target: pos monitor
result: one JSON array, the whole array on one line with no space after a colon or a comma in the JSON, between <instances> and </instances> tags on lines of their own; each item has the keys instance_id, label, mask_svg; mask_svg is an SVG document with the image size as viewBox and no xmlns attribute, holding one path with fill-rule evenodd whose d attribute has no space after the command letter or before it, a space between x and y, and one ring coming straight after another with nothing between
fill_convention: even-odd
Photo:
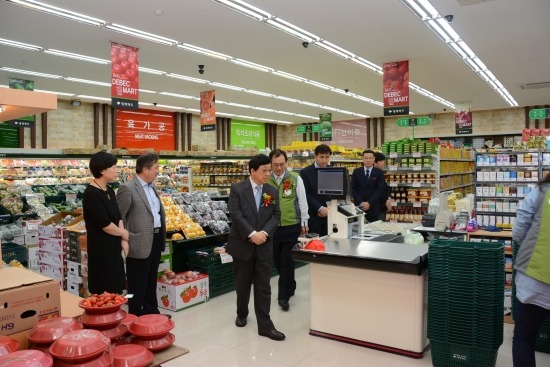
<instances>
[{"instance_id":1,"label":"pos monitor","mask_svg":"<svg viewBox=\"0 0 550 367\"><path fill-rule=\"evenodd\" d=\"M338 200L347 200L349 176L347 169L344 167L326 167L326 168L317 168L317 194L328 201L333 199Z\"/></svg>"}]
</instances>

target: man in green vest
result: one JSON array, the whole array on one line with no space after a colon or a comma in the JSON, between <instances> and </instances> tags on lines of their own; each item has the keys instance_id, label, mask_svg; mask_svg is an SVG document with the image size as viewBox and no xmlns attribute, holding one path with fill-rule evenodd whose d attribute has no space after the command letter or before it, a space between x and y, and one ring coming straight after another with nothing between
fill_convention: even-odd
<instances>
[{"instance_id":1,"label":"man in green vest","mask_svg":"<svg viewBox=\"0 0 550 367\"><path fill-rule=\"evenodd\" d=\"M278 188L278 201L281 212L280 222L274 236L274 259L276 268L279 274L278 289L278 304L285 311L289 311L289 298L295 294L296 285L293 258L292 260L291 249L296 245L299 235L305 235L308 230L308 207L305 188L302 178L298 174L287 169L287 164L288 160L286 152L279 149L274 149L270 154L272 172L268 183L277 188Z\"/></svg>"}]
</instances>

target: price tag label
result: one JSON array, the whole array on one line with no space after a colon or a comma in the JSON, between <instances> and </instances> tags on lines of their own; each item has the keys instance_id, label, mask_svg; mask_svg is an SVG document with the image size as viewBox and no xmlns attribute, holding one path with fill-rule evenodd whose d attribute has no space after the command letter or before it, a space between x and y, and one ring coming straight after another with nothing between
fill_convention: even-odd
<instances>
[{"instance_id":1,"label":"price tag label","mask_svg":"<svg viewBox=\"0 0 550 367\"><path fill-rule=\"evenodd\" d=\"M75 194L66 194L66 199L65 199L67 203L71 202L75 202L76 200L77 195Z\"/></svg>"},{"instance_id":2,"label":"price tag label","mask_svg":"<svg viewBox=\"0 0 550 367\"><path fill-rule=\"evenodd\" d=\"M398 203L394 201L392 201L391 204L392 207L397 207L398 205Z\"/></svg>"},{"instance_id":3,"label":"price tag label","mask_svg":"<svg viewBox=\"0 0 550 367\"><path fill-rule=\"evenodd\" d=\"M396 171L398 170L398 166L396 165L390 165L389 168L390 171Z\"/></svg>"},{"instance_id":4,"label":"price tag label","mask_svg":"<svg viewBox=\"0 0 550 367\"><path fill-rule=\"evenodd\" d=\"M390 153L390 158L397 158L398 157L397 153L393 152L395 153Z\"/></svg>"},{"instance_id":5,"label":"price tag label","mask_svg":"<svg viewBox=\"0 0 550 367\"><path fill-rule=\"evenodd\" d=\"M413 207L417 208L421 207L421 202L413 202Z\"/></svg>"},{"instance_id":6,"label":"price tag label","mask_svg":"<svg viewBox=\"0 0 550 367\"><path fill-rule=\"evenodd\" d=\"M411 155L416 158L417 158L421 157L421 153L419 152L415 152Z\"/></svg>"},{"instance_id":7,"label":"price tag label","mask_svg":"<svg viewBox=\"0 0 550 367\"><path fill-rule=\"evenodd\" d=\"M233 262L233 260L232 256L226 253L221 253L220 255L220 259L222 264Z\"/></svg>"},{"instance_id":8,"label":"price tag label","mask_svg":"<svg viewBox=\"0 0 550 367\"><path fill-rule=\"evenodd\" d=\"M413 182L412 186L416 188L421 187L421 183L419 182Z\"/></svg>"},{"instance_id":9,"label":"price tag label","mask_svg":"<svg viewBox=\"0 0 550 367\"><path fill-rule=\"evenodd\" d=\"M391 181L389 185L391 187L396 187L398 186L398 182L394 181Z\"/></svg>"},{"instance_id":10,"label":"price tag label","mask_svg":"<svg viewBox=\"0 0 550 367\"><path fill-rule=\"evenodd\" d=\"M414 165L413 168L414 171L420 171L422 168L422 166L420 165Z\"/></svg>"}]
</instances>

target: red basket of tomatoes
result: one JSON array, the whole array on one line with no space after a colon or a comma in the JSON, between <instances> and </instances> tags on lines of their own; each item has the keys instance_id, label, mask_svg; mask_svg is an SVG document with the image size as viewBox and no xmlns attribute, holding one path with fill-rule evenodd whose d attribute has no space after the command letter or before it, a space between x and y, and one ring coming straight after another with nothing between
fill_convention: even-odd
<instances>
[{"instance_id":1,"label":"red basket of tomatoes","mask_svg":"<svg viewBox=\"0 0 550 367\"><path fill-rule=\"evenodd\" d=\"M100 294L95 294L86 298L79 302L79 307L83 308L88 314L102 314L115 312L119 310L121 306L127 303L127 299L122 295L106 292Z\"/></svg>"}]
</instances>

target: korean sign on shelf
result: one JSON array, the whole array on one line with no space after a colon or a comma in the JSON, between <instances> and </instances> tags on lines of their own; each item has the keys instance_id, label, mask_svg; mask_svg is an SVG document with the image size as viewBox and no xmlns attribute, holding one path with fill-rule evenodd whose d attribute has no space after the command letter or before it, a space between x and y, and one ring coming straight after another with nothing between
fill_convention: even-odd
<instances>
[{"instance_id":1,"label":"korean sign on shelf","mask_svg":"<svg viewBox=\"0 0 550 367\"><path fill-rule=\"evenodd\" d=\"M116 142L115 146L118 148L152 148L156 150L175 150L175 140L174 136L175 120L174 113L159 111L140 109L136 111L130 110L116 110L115 116L116 120Z\"/></svg>"},{"instance_id":2,"label":"korean sign on shelf","mask_svg":"<svg viewBox=\"0 0 550 367\"><path fill-rule=\"evenodd\" d=\"M245 121L233 120L231 122L231 134L230 138L231 146L239 146L243 148L251 148L256 147L259 149L265 149L265 125L262 123L257 123Z\"/></svg>"},{"instance_id":3,"label":"korean sign on shelf","mask_svg":"<svg viewBox=\"0 0 550 367\"><path fill-rule=\"evenodd\" d=\"M409 114L409 107L410 103L409 98L409 63L408 59L403 61L383 63L383 90L384 116L405 115Z\"/></svg>"},{"instance_id":4,"label":"korean sign on shelf","mask_svg":"<svg viewBox=\"0 0 550 367\"><path fill-rule=\"evenodd\" d=\"M139 54L137 48L112 42L111 45L111 95L113 108L134 109L139 109L139 72L138 70L139 64L138 58Z\"/></svg>"}]
</instances>

